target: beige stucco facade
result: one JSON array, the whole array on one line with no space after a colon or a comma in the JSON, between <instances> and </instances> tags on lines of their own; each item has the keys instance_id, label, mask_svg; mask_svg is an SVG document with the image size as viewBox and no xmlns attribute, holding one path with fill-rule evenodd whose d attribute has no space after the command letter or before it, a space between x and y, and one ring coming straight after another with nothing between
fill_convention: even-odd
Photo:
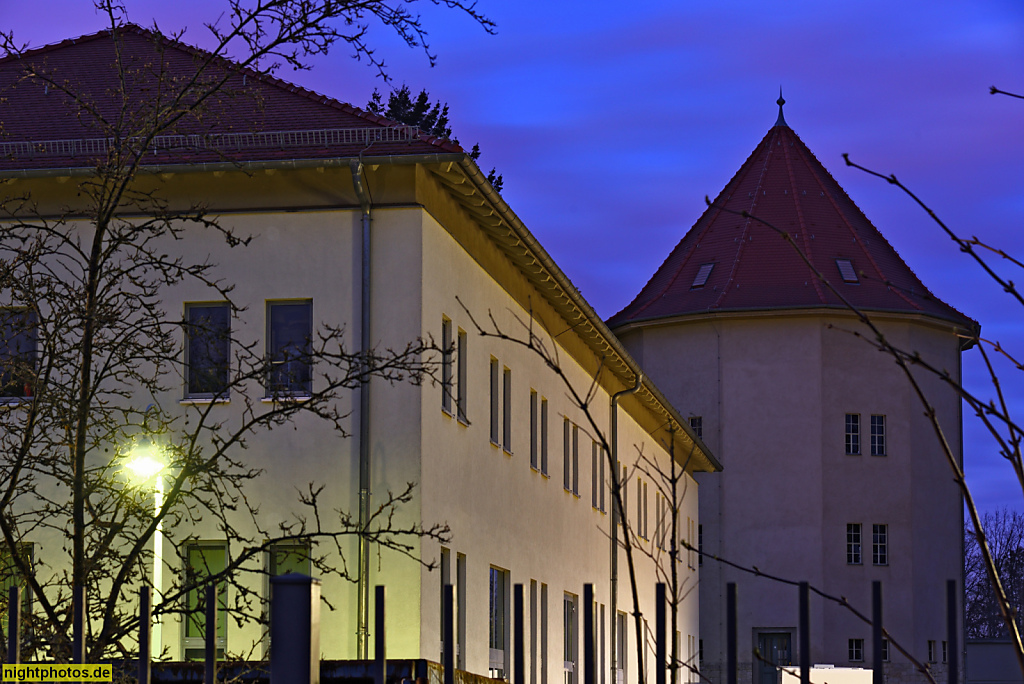
<instances>
[{"instance_id":1,"label":"beige stucco facade","mask_svg":"<svg viewBox=\"0 0 1024 684\"><path fill-rule=\"evenodd\" d=\"M873 336L852 314L835 308L690 315L617 329L625 345L676 405L702 420L704 442L721 458L726 471L709 479L699 475L703 552L762 572L810 584L832 595L846 597L863 615L871 615L871 581L882 581L884 625L894 639L924 662L932 641L937 662L946 636L945 582L954 578L962 587L961 499L949 466L917 396L892 358L869 343ZM724 678L727 582L738 584L738 648L741 682L762 683L758 663L750 656L761 635L786 634L793 664L798 662L798 589L734 570L707 558L701 568L701 631L705 672L712 682ZM812 595L810 618L811 663L871 667L871 628L843 608ZM874 313L870 317L897 348L919 352L922 358L959 381L961 341L953 324L923 315ZM915 375L937 412L943 431L959 460L961 452L960 403L956 394L930 373L915 370ZM887 681L916 681L911 665L891 648ZM885 455L870 455L870 416L885 416ZM858 454L846 453L846 414L860 415L861 447ZM873 525L886 525L886 558L879 564L873 556ZM861 525L860 562L847 558L849 524ZM851 640L862 639L861 661L851 657ZM942 663L931 665L941 675Z\"/></svg>"},{"instance_id":2,"label":"beige stucco facade","mask_svg":"<svg viewBox=\"0 0 1024 684\"><path fill-rule=\"evenodd\" d=\"M311 482L324 483L323 510L358 511L359 440L371 442L373 504L415 482L414 501L400 510L396 523L449 524L450 542L411 540L410 558L386 550L372 553L369 583L388 587L388 657L440 659L442 572L458 588L459 667L481 675L495 669L495 653L488 647L491 569L500 570L506 597L519 582L526 588L526 666L531 684L556 684L564 675L564 600L575 601L575 682L580 681L583 584L594 583L601 684L611 681L610 466L599 469L602 506L592 506L594 430L563 382L536 352L514 342L480 335L471 318L487 325L491 318L507 334L524 338L530 321L573 385L582 392L597 378L591 406L598 430L608 435L610 395L633 386L632 363L578 294L496 195L485 196L478 181L457 164L395 164L365 165L363 170L371 197L371 344L376 348L399 348L418 338L441 340L443 319L466 335L465 360L465 421L443 410L440 384L372 381L369 436L360 435L358 389L340 397L348 438L314 417L301 415L290 426L254 434L236 456L264 473L245 494L260 505L260 525L269 530L289 516L303 513L296 494ZM311 301L314 325L344 325L351 350L359 341L362 214L348 165L295 169L180 171L140 177L174 204L206 203L221 225L254 237L249 245L230 248L217 232L188 227L182 239L167 245L189 259L215 262L217 277L235 286L230 296L245 309L231 322L234 344L265 348L268 302ZM657 515L654 482L641 510L637 508L635 464L641 453L667 470L673 425L676 454L699 453L688 462L679 527L698 518L695 470L716 468L715 460L648 380L637 394L623 397L618 410L619 460L630 469L628 519L646 518L653 532ZM322 595L334 608L321 613L321 650L326 659L356 657L356 584L324 577ZM241 420L245 405L238 394L221 403L187 400L184 385L154 399L181 418L210 410L210 419L230 425ZM77 179L17 179L13 189L36 196L43 215L67 202ZM547 473L530 466L531 395L534 391L548 410ZM169 317L174 320L188 304L221 300L213 289L193 281L164 291L162 299ZM687 591L678 611L682 657L696 658L698 603L696 591ZM227 651L259 658L264 635L259 625L238 626L228 625ZM509 426L510 444L495 445L490 438L491 365L496 360L502 376L499 416ZM642 612L653 629L655 562L638 552L636 563ZM563 428L566 418L577 438L576 493L563 488ZM166 621L161 642L172 660L184 657L183 625ZM618 611L633 611L625 559L620 550ZM497 210L498 222L484 223L459 201L469 196ZM637 681L632 623L626 636L625 682ZM690 590L698 583L696 563L679 562L679 581ZM216 527L209 522L184 532L202 540L217 541ZM167 574L180 571L173 548L166 546ZM348 545L345 561L354 571L358 545ZM248 390L258 406L268 406L255 382ZM506 644L502 671L508 678L512 652ZM636 542L653 553L654 535ZM36 549L40 561L51 551L43 543ZM512 615L503 616L507 634Z\"/></svg>"}]
</instances>

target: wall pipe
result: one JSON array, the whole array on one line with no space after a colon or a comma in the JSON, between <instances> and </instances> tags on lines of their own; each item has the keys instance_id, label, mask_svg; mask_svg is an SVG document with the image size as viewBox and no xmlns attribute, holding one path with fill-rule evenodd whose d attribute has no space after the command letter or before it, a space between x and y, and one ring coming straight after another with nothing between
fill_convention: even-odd
<instances>
[{"instance_id":1,"label":"wall pipe","mask_svg":"<svg viewBox=\"0 0 1024 684\"><path fill-rule=\"evenodd\" d=\"M371 265L371 246L370 242L371 206L364 184L362 161L352 159L350 165L354 188L360 202L362 230L361 247L361 260L360 351L361 358L359 429L359 528L362 532L368 524L370 514L371 480L370 419L370 381L367 355L370 349L371 301L370 269ZM368 660L369 586L369 541L365 535L360 535L358 551L357 608L357 659Z\"/></svg>"},{"instance_id":2,"label":"wall pipe","mask_svg":"<svg viewBox=\"0 0 1024 684\"><path fill-rule=\"evenodd\" d=\"M610 683L617 684L618 659L617 654L617 600L618 578L618 529L620 517L625 513L620 510L621 492L612 498L612 509L610 539L610 614L611 619L610 628L611 649L610 668ZM640 371L635 376L635 383L633 387L622 390L613 394L610 400L610 456L613 493L620 490L619 463L617 453L618 438L617 421L618 408L617 404L620 397L635 393L642 387L643 375Z\"/></svg>"}]
</instances>

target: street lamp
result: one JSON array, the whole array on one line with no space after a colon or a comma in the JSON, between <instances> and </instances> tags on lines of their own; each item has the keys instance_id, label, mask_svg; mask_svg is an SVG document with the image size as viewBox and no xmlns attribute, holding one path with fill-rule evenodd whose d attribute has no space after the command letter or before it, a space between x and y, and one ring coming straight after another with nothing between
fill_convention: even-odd
<instances>
[{"instance_id":1,"label":"street lamp","mask_svg":"<svg viewBox=\"0 0 1024 684\"><path fill-rule=\"evenodd\" d=\"M127 469L140 484L145 484L151 480L155 481L155 509L157 516L163 507L164 489L163 472L166 466L162 459L162 450L151 439L134 445L129 454L129 459L125 465ZM162 517L159 517L154 535L154 556L153 585L155 592L154 605L158 605L162 595L162 550L163 544ZM159 617L154 620L151 644L151 657L158 657L162 648L162 621Z\"/></svg>"}]
</instances>

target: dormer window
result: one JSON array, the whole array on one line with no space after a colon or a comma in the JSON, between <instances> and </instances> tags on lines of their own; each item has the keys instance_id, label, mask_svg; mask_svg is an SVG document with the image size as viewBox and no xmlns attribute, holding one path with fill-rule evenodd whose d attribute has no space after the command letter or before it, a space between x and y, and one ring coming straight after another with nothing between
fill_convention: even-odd
<instances>
[{"instance_id":1,"label":"dormer window","mask_svg":"<svg viewBox=\"0 0 1024 684\"><path fill-rule=\"evenodd\" d=\"M691 287L693 289L702 288L706 283L715 264L713 263L709 263L701 265Z\"/></svg>"},{"instance_id":2,"label":"dormer window","mask_svg":"<svg viewBox=\"0 0 1024 684\"><path fill-rule=\"evenodd\" d=\"M859 283L859 279L850 259L844 259L836 258L836 263L843 281L847 283Z\"/></svg>"}]
</instances>

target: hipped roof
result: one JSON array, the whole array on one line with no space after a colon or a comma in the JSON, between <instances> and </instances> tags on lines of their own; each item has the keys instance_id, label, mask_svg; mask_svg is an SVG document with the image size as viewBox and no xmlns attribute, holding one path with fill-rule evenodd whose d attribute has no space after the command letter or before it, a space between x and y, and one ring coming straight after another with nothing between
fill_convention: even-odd
<instances>
[{"instance_id":1,"label":"hipped roof","mask_svg":"<svg viewBox=\"0 0 1024 684\"><path fill-rule=\"evenodd\" d=\"M819 308L846 308L842 300L817 278L795 248L777 231L784 231L821 274L854 306L865 311L923 314L974 331L978 324L939 299L930 292L785 121L780 106L780 117L733 177L630 304L607 321L612 330L656 320L711 313Z\"/></svg>"}]
</instances>

